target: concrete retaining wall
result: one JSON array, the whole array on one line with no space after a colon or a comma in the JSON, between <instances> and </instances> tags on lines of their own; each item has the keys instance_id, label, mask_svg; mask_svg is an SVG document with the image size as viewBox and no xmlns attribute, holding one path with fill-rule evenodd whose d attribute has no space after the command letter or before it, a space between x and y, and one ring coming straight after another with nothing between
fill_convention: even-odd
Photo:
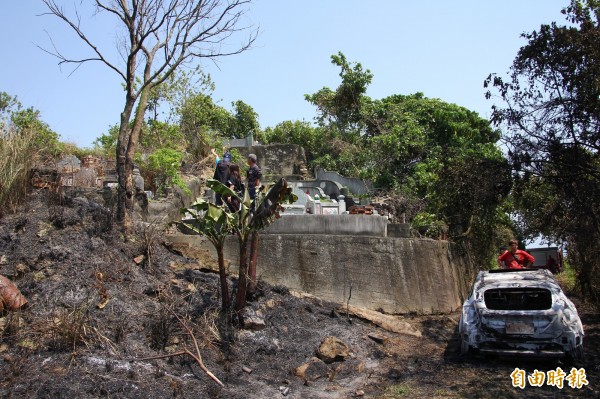
<instances>
[{"instance_id":1,"label":"concrete retaining wall","mask_svg":"<svg viewBox=\"0 0 600 399\"><path fill-rule=\"evenodd\" d=\"M259 278L271 284L278 284L336 302L345 303L353 286L350 304L396 314L412 312L449 312L460 307L469 290L474 271L462 257L456 255L448 242L419 239L318 235L261 234L260 239L260 249L258 263ZM215 250L205 237L178 235L169 238L172 242L187 243L203 251L216 262ZM224 252L232 273L236 273L239 260L237 238L232 236L227 239Z\"/></svg>"},{"instance_id":2,"label":"concrete retaining wall","mask_svg":"<svg viewBox=\"0 0 600 399\"><path fill-rule=\"evenodd\" d=\"M269 226L265 232L267 234L304 234L345 235L385 237L387 229L387 219L380 216L350 215L285 215L285 212L282 217Z\"/></svg>"}]
</instances>

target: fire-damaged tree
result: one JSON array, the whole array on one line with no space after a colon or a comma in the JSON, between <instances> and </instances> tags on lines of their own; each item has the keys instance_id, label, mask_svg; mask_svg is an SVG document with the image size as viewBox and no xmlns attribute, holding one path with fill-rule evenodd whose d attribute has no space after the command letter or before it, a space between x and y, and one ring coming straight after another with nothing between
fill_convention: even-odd
<instances>
[{"instance_id":1,"label":"fire-damaged tree","mask_svg":"<svg viewBox=\"0 0 600 399\"><path fill-rule=\"evenodd\" d=\"M512 65L508 80L493 74L486 79L484 86L493 88L504 104L493 108L492 122L504 127L515 180L514 200L520 215L521 226L525 234L530 237L540 234L553 241L565 242L571 263L576 268L579 285L584 295L595 300L600 299L600 216L600 65L600 2L596 0L573 1L562 11L568 22L563 27L554 22L522 36L528 41L519 51ZM492 98L492 91L487 91L487 97Z\"/></svg>"},{"instance_id":2,"label":"fire-damaged tree","mask_svg":"<svg viewBox=\"0 0 600 399\"><path fill-rule=\"evenodd\" d=\"M151 91L167 79L182 65L199 58L213 59L242 52L249 49L256 37L257 32L253 31L244 43L234 46L228 46L227 41L234 35L244 30L242 17L249 0L121 0L93 1L95 12L114 17L119 27L118 34L125 38L117 40L119 53L125 62L112 61L109 49L103 49L82 27L79 9L70 15L54 0L43 0L48 9L48 15L56 16L68 26L90 51L89 55L77 58L65 55L52 44L53 48L46 51L59 58L59 64L73 64L78 67L84 63L94 61L101 62L120 77L123 81L125 96L123 110L121 114L116 152L118 183L118 196L117 217L126 231L131 231L135 188L132 181L133 161Z\"/></svg>"},{"instance_id":3,"label":"fire-damaged tree","mask_svg":"<svg viewBox=\"0 0 600 399\"><path fill-rule=\"evenodd\" d=\"M271 184L264 190L258 192L254 201L251 200L246 189L243 198L217 180L209 179L206 185L221 196L236 199L240 209L231 209L226 205L218 206L200 199L190 207L181 209L182 214L192 213L192 222L182 222L185 226L198 234L206 236L216 249L217 253L221 286L222 310L229 309L228 287L224 259L223 248L226 236L233 233L237 236L239 244L239 268L235 307L236 312L240 313L245 306L248 290L256 286L256 260L258 253L258 233L278 218L283 210L282 203L294 203L297 199L286 182L283 178L275 183ZM253 244L249 253L248 244L251 237ZM254 266L254 271L250 270L250 266Z\"/></svg>"}]
</instances>

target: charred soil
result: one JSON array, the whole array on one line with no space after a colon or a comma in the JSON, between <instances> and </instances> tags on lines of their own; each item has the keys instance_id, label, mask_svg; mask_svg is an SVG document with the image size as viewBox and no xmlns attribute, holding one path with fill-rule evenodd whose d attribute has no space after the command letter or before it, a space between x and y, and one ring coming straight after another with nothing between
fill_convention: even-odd
<instances>
[{"instance_id":1,"label":"charred soil","mask_svg":"<svg viewBox=\"0 0 600 399\"><path fill-rule=\"evenodd\" d=\"M163 231L161 226L140 225L137 239L126 243L113 225L111 212L94 199L76 194L55 197L42 190L33 193L23 211L0 219L0 273L14 281L30 303L26 309L4 314L0 321L0 395L7 398L339 398L363 397L380 398L496 398L597 397L600 372L600 317L590 308L581 313L586 335L586 359L575 367L585 369L590 384L579 389L549 387L512 388L510 374L516 368L547 371L560 366L568 373L571 366L555 363L503 359L461 358L457 332L458 314L407 316L403 319L422 332L421 337L393 333L338 311L340 305L292 295L285 287L272 287L260 282L258 295L247 307L259 322L244 329L220 313L218 275L202 271L201 262L171 252L162 242ZM315 357L319 346L327 336L335 336L349 347L345 356L327 364ZM187 354L172 355L187 349L194 353L195 338L205 365L224 385L220 386L199 369L197 362ZM233 275L229 285L235 286Z\"/></svg>"}]
</instances>

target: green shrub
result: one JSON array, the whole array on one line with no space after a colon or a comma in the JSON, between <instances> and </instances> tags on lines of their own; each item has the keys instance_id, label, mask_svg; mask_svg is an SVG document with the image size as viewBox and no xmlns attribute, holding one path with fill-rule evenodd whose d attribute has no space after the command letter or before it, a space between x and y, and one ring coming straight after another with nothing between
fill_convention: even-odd
<instances>
[{"instance_id":1,"label":"green shrub","mask_svg":"<svg viewBox=\"0 0 600 399\"><path fill-rule=\"evenodd\" d=\"M184 192L189 193L189 189L179 174L179 170L183 155L181 152L171 149L159 149L151 154L144 166L153 177L155 189L158 194L165 194L168 188L175 186L179 187L184 190Z\"/></svg>"}]
</instances>

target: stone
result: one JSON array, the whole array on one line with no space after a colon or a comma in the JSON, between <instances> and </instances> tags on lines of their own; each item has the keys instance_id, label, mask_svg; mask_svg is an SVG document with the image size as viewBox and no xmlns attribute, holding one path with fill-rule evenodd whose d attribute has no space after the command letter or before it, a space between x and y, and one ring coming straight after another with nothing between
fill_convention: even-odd
<instances>
[{"instance_id":1,"label":"stone","mask_svg":"<svg viewBox=\"0 0 600 399\"><path fill-rule=\"evenodd\" d=\"M8 259L6 255L2 255L1 257L0 255L0 265L4 265L8 264Z\"/></svg>"},{"instance_id":2,"label":"stone","mask_svg":"<svg viewBox=\"0 0 600 399\"><path fill-rule=\"evenodd\" d=\"M246 366L242 366L242 371L249 374L252 373L252 369Z\"/></svg>"},{"instance_id":3,"label":"stone","mask_svg":"<svg viewBox=\"0 0 600 399\"><path fill-rule=\"evenodd\" d=\"M268 308L273 308L277 306L277 302L273 299L270 299L265 302L265 306Z\"/></svg>"},{"instance_id":4,"label":"stone","mask_svg":"<svg viewBox=\"0 0 600 399\"><path fill-rule=\"evenodd\" d=\"M42 229L37 232L39 233L36 233L36 235L38 238L42 238L47 236L48 230L46 229Z\"/></svg>"},{"instance_id":5,"label":"stone","mask_svg":"<svg viewBox=\"0 0 600 399\"><path fill-rule=\"evenodd\" d=\"M364 390L358 390L355 392L355 396L358 397L363 397L365 394Z\"/></svg>"},{"instance_id":6,"label":"stone","mask_svg":"<svg viewBox=\"0 0 600 399\"><path fill-rule=\"evenodd\" d=\"M136 257L133 260L136 265L139 265L144 261L145 257L144 255L140 255Z\"/></svg>"},{"instance_id":7,"label":"stone","mask_svg":"<svg viewBox=\"0 0 600 399\"><path fill-rule=\"evenodd\" d=\"M369 333L367 336L374 341L380 344L382 344L389 339L385 336L374 333Z\"/></svg>"},{"instance_id":8,"label":"stone","mask_svg":"<svg viewBox=\"0 0 600 399\"><path fill-rule=\"evenodd\" d=\"M243 328L247 330L258 331L263 329L266 327L265 320L257 314L254 310L250 309L246 309L242 315L242 322Z\"/></svg>"},{"instance_id":9,"label":"stone","mask_svg":"<svg viewBox=\"0 0 600 399\"><path fill-rule=\"evenodd\" d=\"M320 359L314 356L310 361L303 364L294 369L294 375L306 381L313 381L317 380L321 378L326 378L329 376L330 370L328 366Z\"/></svg>"},{"instance_id":10,"label":"stone","mask_svg":"<svg viewBox=\"0 0 600 399\"><path fill-rule=\"evenodd\" d=\"M335 361L341 361L348 357L350 353L348 345L335 336L327 336L322 342L319 347L317 352L317 356L326 363L331 363Z\"/></svg>"},{"instance_id":11,"label":"stone","mask_svg":"<svg viewBox=\"0 0 600 399\"><path fill-rule=\"evenodd\" d=\"M289 387L281 386L280 385L279 389L281 393L283 396L287 396L290 392L290 388Z\"/></svg>"}]
</instances>

